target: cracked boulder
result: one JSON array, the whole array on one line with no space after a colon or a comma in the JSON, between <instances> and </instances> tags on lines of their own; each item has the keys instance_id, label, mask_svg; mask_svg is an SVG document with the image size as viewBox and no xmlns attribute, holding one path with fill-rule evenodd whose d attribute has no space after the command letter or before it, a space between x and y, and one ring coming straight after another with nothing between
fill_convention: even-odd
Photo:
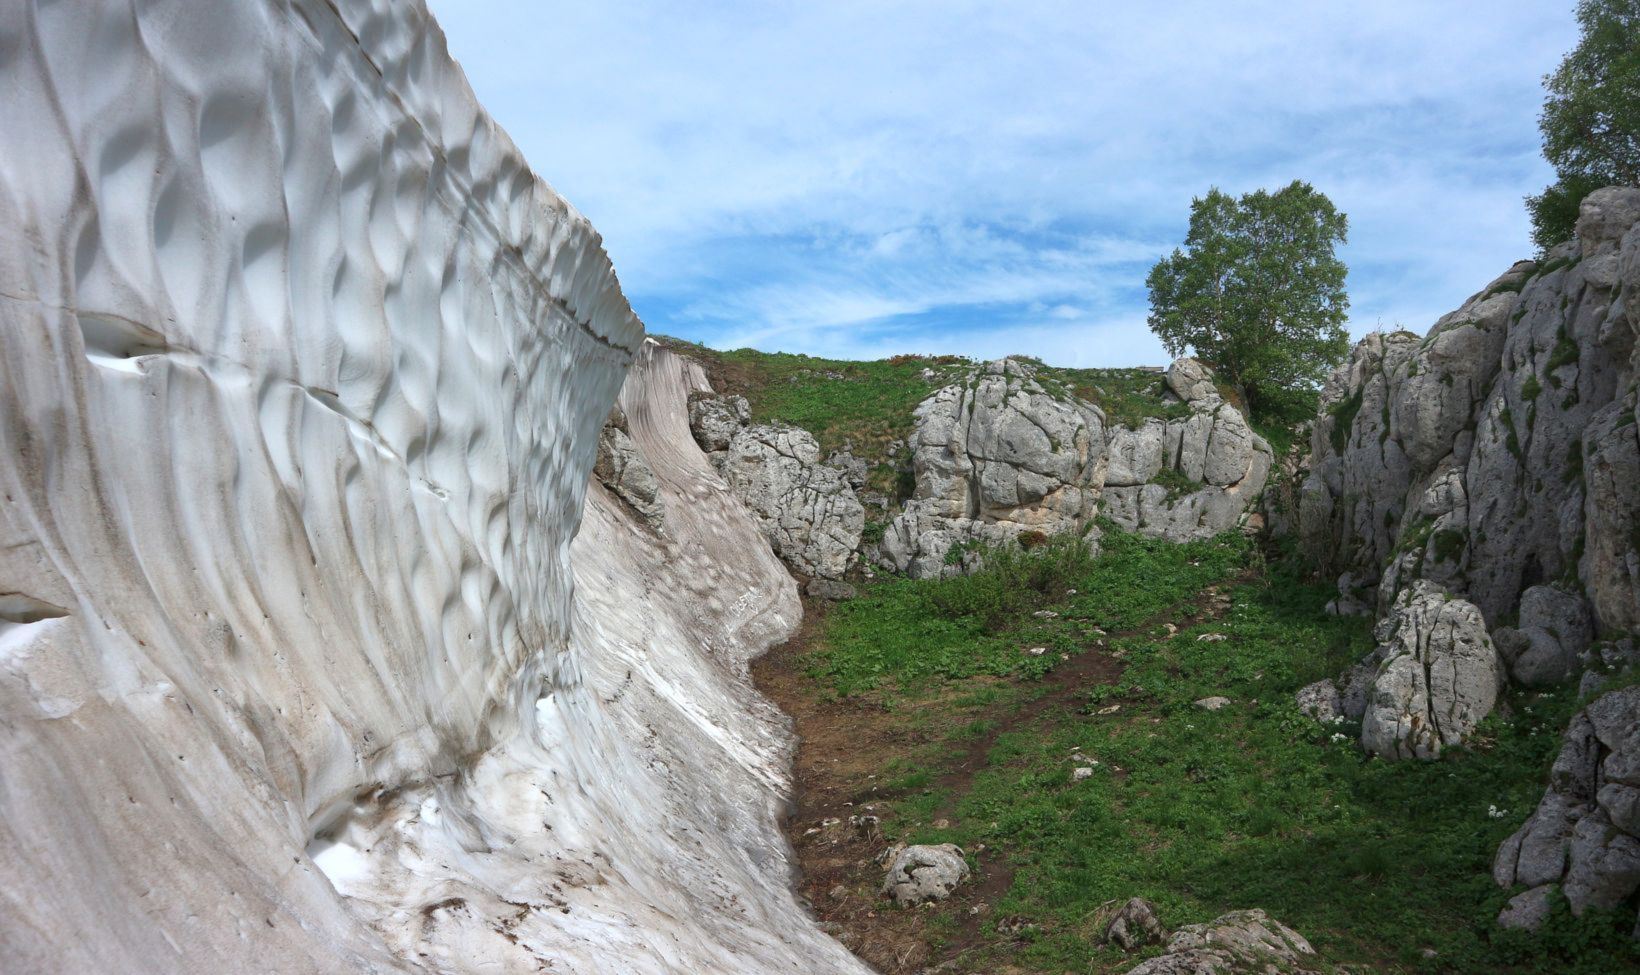
<instances>
[{"instance_id":1,"label":"cracked boulder","mask_svg":"<svg viewBox=\"0 0 1640 975\"><path fill-rule=\"evenodd\" d=\"M690 430L700 448L709 454L727 450L731 441L750 421L750 409L747 400L740 396L717 396L706 393L692 396L688 404Z\"/></svg>"},{"instance_id":2,"label":"cracked boulder","mask_svg":"<svg viewBox=\"0 0 1640 975\"><path fill-rule=\"evenodd\" d=\"M1111 919L1104 932L1105 941L1127 951L1133 951L1152 943L1160 943L1167 938L1167 932L1157 916L1154 906L1147 899L1135 897L1124 904Z\"/></svg>"},{"instance_id":3,"label":"cracked boulder","mask_svg":"<svg viewBox=\"0 0 1640 975\"><path fill-rule=\"evenodd\" d=\"M819 446L811 434L798 428L778 425L753 425L735 431L717 464L731 491L753 511L776 553L796 571L812 577L835 580L841 578L854 560L864 526L864 509L839 469L820 463Z\"/></svg>"},{"instance_id":4,"label":"cracked boulder","mask_svg":"<svg viewBox=\"0 0 1640 975\"><path fill-rule=\"evenodd\" d=\"M1219 395L1211 369L1193 358L1177 359L1165 376L1171 393L1190 408L1189 416L1173 419L1150 418L1137 428L1115 427L1109 431L1109 460L1103 495L1105 514L1125 529L1177 542L1207 538L1237 526L1261 496L1273 463L1273 452L1268 443L1253 431L1242 412Z\"/></svg>"},{"instance_id":5,"label":"cracked boulder","mask_svg":"<svg viewBox=\"0 0 1640 975\"><path fill-rule=\"evenodd\" d=\"M1518 627L1500 627L1493 634L1496 645L1508 664L1510 674L1516 682L1529 687L1541 687L1556 684L1581 670L1583 652L1594 639L1594 627L1587 603L1581 594L1550 585L1539 585L1527 589L1520 599Z\"/></svg>"},{"instance_id":6,"label":"cracked boulder","mask_svg":"<svg viewBox=\"0 0 1640 975\"><path fill-rule=\"evenodd\" d=\"M1433 759L1445 748L1457 745L1493 710L1504 682L1504 665L1488 634L1479 608L1422 579L1398 596L1390 613L1378 626L1377 668L1366 701L1361 741L1366 751L1387 757Z\"/></svg>"},{"instance_id":7,"label":"cracked boulder","mask_svg":"<svg viewBox=\"0 0 1640 975\"><path fill-rule=\"evenodd\" d=\"M903 906L945 899L971 872L960 847L952 844L908 846L898 851L891 859L881 892Z\"/></svg>"}]
</instances>

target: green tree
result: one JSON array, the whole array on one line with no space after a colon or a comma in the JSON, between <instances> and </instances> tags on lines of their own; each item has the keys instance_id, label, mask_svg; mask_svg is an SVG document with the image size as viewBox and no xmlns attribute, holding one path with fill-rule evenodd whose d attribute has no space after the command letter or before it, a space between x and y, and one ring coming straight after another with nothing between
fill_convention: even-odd
<instances>
[{"instance_id":1,"label":"green tree","mask_svg":"<svg viewBox=\"0 0 1640 975\"><path fill-rule=\"evenodd\" d=\"M1185 248L1158 262L1148 276L1151 310L1148 322L1173 356L1192 351L1236 387L1252 411L1283 414L1302 412L1305 395L1348 353L1346 265L1335 256L1335 245L1346 241L1347 219L1326 196L1300 180L1272 193L1262 190L1235 199L1215 188L1193 201Z\"/></svg>"},{"instance_id":2,"label":"green tree","mask_svg":"<svg viewBox=\"0 0 1640 975\"><path fill-rule=\"evenodd\" d=\"M1556 171L1557 181L1542 193L1527 198L1535 243L1545 250L1572 237L1581 199L1594 190L1607 185L1640 185L1640 0L1579 0L1576 13L1582 38L1557 69L1543 79L1548 92L1539 121L1544 154Z\"/></svg>"}]
</instances>

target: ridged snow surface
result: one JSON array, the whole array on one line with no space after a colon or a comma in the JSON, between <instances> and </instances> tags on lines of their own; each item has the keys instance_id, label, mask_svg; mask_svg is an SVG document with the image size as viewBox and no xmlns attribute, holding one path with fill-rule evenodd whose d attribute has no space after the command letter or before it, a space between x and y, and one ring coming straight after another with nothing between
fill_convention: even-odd
<instances>
[{"instance_id":1,"label":"ridged snow surface","mask_svg":"<svg viewBox=\"0 0 1640 975\"><path fill-rule=\"evenodd\" d=\"M790 740L783 719L746 684L745 659L790 631L800 613L793 585L692 443L685 423L688 365L646 344L592 227L533 174L477 102L419 2L17 0L0 6L0 647L0 968L8 972L810 972L863 970L804 916L788 889L789 858L775 827ZM662 536L588 483L601 425L618 393L668 509Z\"/></svg>"}]
</instances>

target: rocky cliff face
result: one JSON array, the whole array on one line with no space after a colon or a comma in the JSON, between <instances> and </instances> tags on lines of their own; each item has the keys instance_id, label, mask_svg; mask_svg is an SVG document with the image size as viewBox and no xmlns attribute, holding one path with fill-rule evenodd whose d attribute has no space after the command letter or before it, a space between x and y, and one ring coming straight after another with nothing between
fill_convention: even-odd
<instances>
[{"instance_id":1,"label":"rocky cliff face","mask_svg":"<svg viewBox=\"0 0 1640 975\"><path fill-rule=\"evenodd\" d=\"M1575 238L1536 261L1520 262L1421 337L1406 332L1368 336L1328 383L1314 430L1297 526L1301 550L1314 566L1338 580L1338 611L1380 613L1379 650L1344 677L1342 694L1326 683L1305 689L1300 702L1317 713L1334 700L1344 713L1362 715L1362 745L1382 755L1427 758L1456 743L1491 709L1506 678L1524 686L1546 686L1584 673L1584 692L1597 692L1605 671L1635 664L1634 633L1640 617L1640 429L1636 397L1640 358L1640 189L1610 188L1585 200ZM1573 721L1539 810L1499 851L1494 873L1499 885L1524 887L1499 919L1507 925L1534 926L1546 919L1551 888L1560 884L1574 910L1618 905L1640 888L1640 822L1636 822L1635 729L1640 726L1640 700L1629 687L1597 698Z\"/></svg>"},{"instance_id":2,"label":"rocky cliff face","mask_svg":"<svg viewBox=\"0 0 1640 975\"><path fill-rule=\"evenodd\" d=\"M784 720L746 686L745 659L791 630L799 615L795 586L687 433L688 365L648 348L591 226L533 174L475 100L420 3L148 3L116 16L100 4L8 4L0 15L5 90L10 126L0 157L0 452L0 743L6 757L0 837L5 968L21 971L781 971L861 971L807 920L787 889L787 853L774 826L789 746ZM607 466L591 479L601 432L619 391L625 421L606 430Z\"/></svg>"},{"instance_id":3,"label":"rocky cliff face","mask_svg":"<svg viewBox=\"0 0 1640 975\"><path fill-rule=\"evenodd\" d=\"M1577 239L1547 255L1543 263L1521 262L1440 322L1423 338L1404 332L1367 337L1327 385L1311 445L1311 467L1300 498L1300 540L1309 561L1338 579L1344 605L1387 605L1415 578L1429 579L1476 603L1493 627L1515 619L1523 592L1548 584L1585 599L1601 632L1624 632L1640 621L1640 557L1635 550L1640 501L1632 476L1640 451L1635 422L1635 339L1640 327L1640 191L1611 188L1586 202Z\"/></svg>"}]
</instances>

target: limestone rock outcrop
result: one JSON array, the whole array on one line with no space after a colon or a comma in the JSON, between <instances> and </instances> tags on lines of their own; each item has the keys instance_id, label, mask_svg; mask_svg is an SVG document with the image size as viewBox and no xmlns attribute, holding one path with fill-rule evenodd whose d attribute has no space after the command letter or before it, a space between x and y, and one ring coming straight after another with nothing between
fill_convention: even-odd
<instances>
[{"instance_id":1,"label":"limestone rock outcrop","mask_svg":"<svg viewBox=\"0 0 1640 975\"><path fill-rule=\"evenodd\" d=\"M1414 579L1428 579L1475 603L1494 627L1513 615L1523 592L1551 582L1566 582L1586 595L1598 631L1624 631L1640 623L1640 534L1640 435L1636 431L1636 335L1640 333L1640 190L1613 188L1593 193L1584 204L1577 238L1535 261L1522 262L1439 321L1424 338L1405 332L1368 336L1327 383L1311 440L1309 472L1300 495L1299 542L1308 560L1339 581L1343 600L1385 610ZM1562 669L1541 646L1526 661L1530 680L1545 680Z\"/></svg>"},{"instance_id":2,"label":"limestone rock outcrop","mask_svg":"<svg viewBox=\"0 0 1640 975\"><path fill-rule=\"evenodd\" d=\"M611 413L600 434L598 454L594 467L594 476L607 488L627 503L652 527L660 528L664 520L664 508L659 498L659 486L655 474L630 437L625 413L617 406Z\"/></svg>"},{"instance_id":3,"label":"limestone rock outcrop","mask_svg":"<svg viewBox=\"0 0 1640 975\"><path fill-rule=\"evenodd\" d=\"M789 776L790 727L746 681L747 658L791 633L800 615L796 586L688 434L686 368L644 338L594 229L539 178L479 105L420 0L245 0L231 3L7 4L0 8L8 131L0 153L0 690L5 816L0 818L1 940L7 972L378 972L865 972L806 915L789 888L789 853L775 822ZM627 422L616 486L634 490L638 459L652 472L667 531L653 532L593 474L603 424L619 394Z\"/></svg>"},{"instance_id":4,"label":"limestone rock outcrop","mask_svg":"<svg viewBox=\"0 0 1640 975\"><path fill-rule=\"evenodd\" d=\"M1533 815L1498 849L1492 875L1500 887L1528 887L1512 899L1498 920L1508 927L1536 927L1547 917L1549 892L1558 884L1575 914L1592 907L1615 909L1640 888L1640 687L1632 686L1598 697L1573 719L1565 734L1563 745L1551 771L1549 786Z\"/></svg>"},{"instance_id":5,"label":"limestone rock outcrop","mask_svg":"<svg viewBox=\"0 0 1640 975\"><path fill-rule=\"evenodd\" d=\"M1177 542L1210 537L1237 526L1264 489L1274 456L1269 444L1252 429L1243 413L1219 394L1211 370L1194 358L1177 359L1167 372L1167 382L1174 395L1191 409L1187 418L1150 420L1137 429L1117 427L1110 430L1109 459L1103 494L1103 512L1121 527Z\"/></svg>"},{"instance_id":6,"label":"limestone rock outcrop","mask_svg":"<svg viewBox=\"0 0 1640 975\"><path fill-rule=\"evenodd\" d=\"M1443 748L1457 745L1494 708L1504 683L1504 667L1477 607L1422 579L1403 592L1377 630L1379 645L1373 656L1376 666L1367 695L1361 738L1366 751L1387 757L1429 759L1438 757Z\"/></svg>"},{"instance_id":7,"label":"limestone rock outcrop","mask_svg":"<svg viewBox=\"0 0 1640 975\"><path fill-rule=\"evenodd\" d=\"M1094 516L1105 470L1104 415L1093 405L1050 393L1036 378L1036 366L1022 359L1002 359L988 364L963 381L940 389L917 408L915 433L911 444L916 493L886 531L881 550L895 568L920 577L961 570L946 560L952 546L972 542L997 545L1032 531L1049 534L1083 530Z\"/></svg>"},{"instance_id":8,"label":"limestone rock outcrop","mask_svg":"<svg viewBox=\"0 0 1640 975\"><path fill-rule=\"evenodd\" d=\"M1154 905L1143 898L1135 897L1126 902L1115 914L1106 926L1103 935L1105 941L1127 951L1133 951L1153 943L1162 943L1167 937L1167 931L1158 918Z\"/></svg>"},{"instance_id":9,"label":"limestone rock outcrop","mask_svg":"<svg viewBox=\"0 0 1640 975\"><path fill-rule=\"evenodd\" d=\"M825 579L839 579L855 561L865 522L864 509L840 469L821 463L819 445L809 432L790 426L757 424L736 431L717 463L728 486L757 516L776 553L799 573Z\"/></svg>"},{"instance_id":10,"label":"limestone rock outcrop","mask_svg":"<svg viewBox=\"0 0 1640 975\"><path fill-rule=\"evenodd\" d=\"M1169 939L1166 953L1148 960L1129 970L1128 975L1267 975L1278 972L1294 975L1313 975L1314 950L1304 937L1257 909L1229 912L1209 923L1184 926Z\"/></svg>"},{"instance_id":11,"label":"limestone rock outcrop","mask_svg":"<svg viewBox=\"0 0 1640 975\"><path fill-rule=\"evenodd\" d=\"M1206 538L1241 525L1258 501L1271 467L1273 452L1237 408L1219 394L1210 369L1194 359L1179 359L1165 374L1172 396L1185 407L1180 418L1151 418L1135 428L1109 426L1100 410L1056 385L1041 382L1038 365L1023 359L1005 359L987 364L961 382L944 387L919 406L912 446L916 492L887 530L881 548L886 564L917 577L961 572L977 563L972 549L1012 541L1027 533L1046 535L1085 530L1099 512L1126 529L1175 541Z\"/></svg>"}]
</instances>

